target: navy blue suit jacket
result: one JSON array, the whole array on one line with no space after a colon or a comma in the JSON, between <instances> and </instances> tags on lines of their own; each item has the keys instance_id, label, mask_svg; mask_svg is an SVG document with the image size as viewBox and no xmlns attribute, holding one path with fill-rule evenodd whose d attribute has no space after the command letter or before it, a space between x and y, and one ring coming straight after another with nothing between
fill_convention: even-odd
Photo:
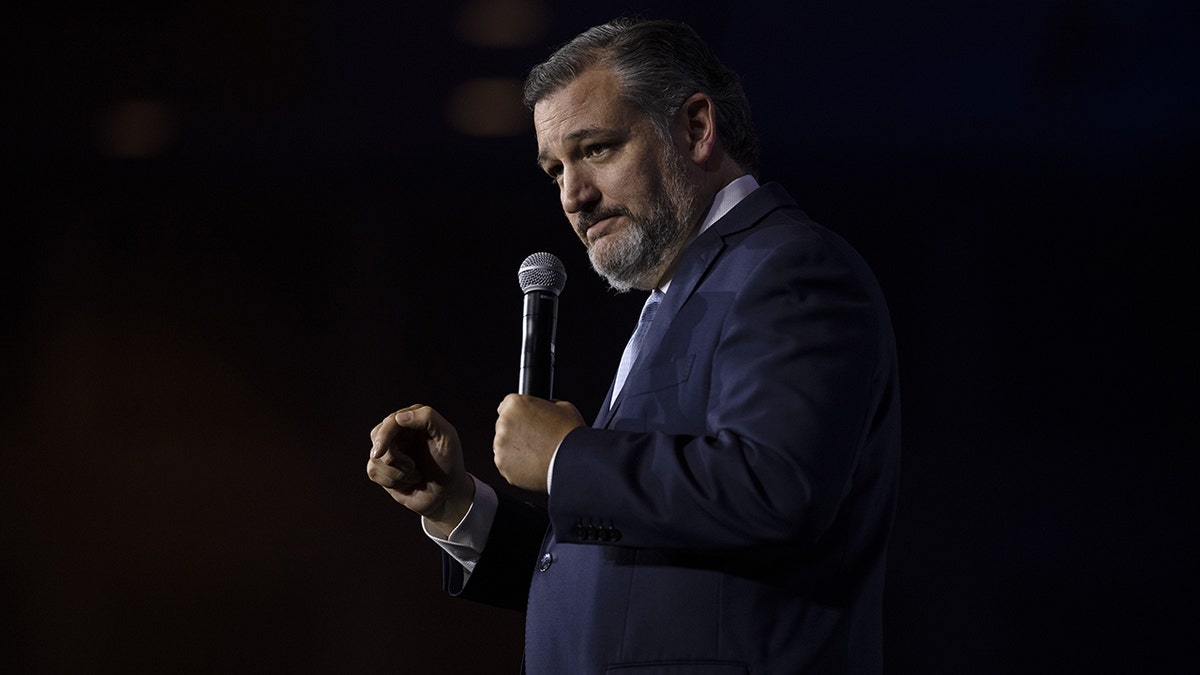
<instances>
[{"instance_id":1,"label":"navy blue suit jacket","mask_svg":"<svg viewBox=\"0 0 1200 675\"><path fill-rule=\"evenodd\" d=\"M571 431L555 459L552 493L545 512L504 496L487 545L466 588L457 564L446 558L446 588L454 594L526 610L526 666L528 673L873 673L881 669L881 605L886 549L898 485L900 422L895 344L886 305L871 270L843 239L809 220L782 188L772 183L755 190L686 249L641 355L617 400L606 404L593 427Z\"/></svg>"}]
</instances>

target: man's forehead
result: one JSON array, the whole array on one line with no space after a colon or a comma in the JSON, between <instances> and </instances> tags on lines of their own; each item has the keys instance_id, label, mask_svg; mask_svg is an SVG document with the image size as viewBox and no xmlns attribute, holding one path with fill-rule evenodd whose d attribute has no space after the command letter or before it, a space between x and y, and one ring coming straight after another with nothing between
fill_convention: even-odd
<instances>
[{"instance_id":1,"label":"man's forehead","mask_svg":"<svg viewBox=\"0 0 1200 675\"><path fill-rule=\"evenodd\" d=\"M542 97L538 104L559 100L568 99L574 100L592 97L601 98L615 98L619 93L621 88L619 79L615 71L610 68L602 66L595 66L587 69Z\"/></svg>"},{"instance_id":2,"label":"man's forehead","mask_svg":"<svg viewBox=\"0 0 1200 675\"><path fill-rule=\"evenodd\" d=\"M539 129L552 125L562 126L578 119L591 119L612 114L614 108L622 105L618 80L613 72L607 69L593 68L583 73L539 100L533 108L535 125ZM577 122L586 126L588 122Z\"/></svg>"},{"instance_id":3,"label":"man's forehead","mask_svg":"<svg viewBox=\"0 0 1200 675\"><path fill-rule=\"evenodd\" d=\"M586 72L536 103L534 107L534 124L539 147L539 159L549 150L548 145L552 144L578 142L588 138L615 133L633 126L639 117L631 106L621 98L615 75L610 71L597 69Z\"/></svg>"}]
</instances>

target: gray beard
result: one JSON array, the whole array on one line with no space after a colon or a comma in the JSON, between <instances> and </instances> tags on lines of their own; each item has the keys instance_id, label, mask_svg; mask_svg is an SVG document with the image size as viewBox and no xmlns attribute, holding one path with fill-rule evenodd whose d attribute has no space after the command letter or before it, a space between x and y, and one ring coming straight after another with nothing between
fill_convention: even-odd
<instances>
[{"instance_id":1,"label":"gray beard","mask_svg":"<svg viewBox=\"0 0 1200 675\"><path fill-rule=\"evenodd\" d=\"M611 235L603 256L598 255L594 246L588 249L589 260L594 270L619 294L636 288L646 290L655 288L667 267L678 253L690 232L690 221L695 213L696 194L687 181L686 166L682 157L671 151L662 161L660 188L649 214L634 214L623 210L629 224L621 232Z\"/></svg>"}]
</instances>

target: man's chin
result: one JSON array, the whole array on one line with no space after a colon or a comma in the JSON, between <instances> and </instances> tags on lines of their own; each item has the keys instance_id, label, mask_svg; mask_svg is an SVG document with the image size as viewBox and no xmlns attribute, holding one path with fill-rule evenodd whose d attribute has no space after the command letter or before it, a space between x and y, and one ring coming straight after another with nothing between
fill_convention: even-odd
<instances>
[{"instance_id":1,"label":"man's chin","mask_svg":"<svg viewBox=\"0 0 1200 675\"><path fill-rule=\"evenodd\" d=\"M633 289L634 287L629 281L623 271L611 265L601 256L597 255L595 247L588 250L589 256L589 261L593 270L602 278L605 280L612 289L618 292L625 292Z\"/></svg>"},{"instance_id":2,"label":"man's chin","mask_svg":"<svg viewBox=\"0 0 1200 675\"><path fill-rule=\"evenodd\" d=\"M642 240L628 241L632 234L624 231L605 234L590 242L588 249L589 260L593 269L617 292L626 292L634 289L649 290L655 286L659 276L652 270L643 269L654 263L647 260L630 260L639 257L636 250L647 244Z\"/></svg>"},{"instance_id":3,"label":"man's chin","mask_svg":"<svg viewBox=\"0 0 1200 675\"><path fill-rule=\"evenodd\" d=\"M621 293L636 289L641 290L649 290L654 287L654 280L647 279L650 275L644 273L640 274L632 273L628 270L605 264L594 256L589 255L589 259L594 271L605 280L614 291Z\"/></svg>"}]
</instances>

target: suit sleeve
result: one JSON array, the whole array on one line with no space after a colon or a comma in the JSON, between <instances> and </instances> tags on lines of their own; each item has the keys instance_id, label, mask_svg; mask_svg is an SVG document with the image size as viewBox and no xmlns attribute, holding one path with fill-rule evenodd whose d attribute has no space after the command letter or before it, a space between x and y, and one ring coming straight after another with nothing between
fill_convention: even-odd
<instances>
[{"instance_id":1,"label":"suit sleeve","mask_svg":"<svg viewBox=\"0 0 1200 675\"><path fill-rule=\"evenodd\" d=\"M450 595L525 612L530 581L535 564L548 524L546 513L543 509L498 492L498 505L496 515L485 546L468 581L464 581L463 567L452 557L443 552L443 587Z\"/></svg>"},{"instance_id":2,"label":"suit sleeve","mask_svg":"<svg viewBox=\"0 0 1200 675\"><path fill-rule=\"evenodd\" d=\"M876 438L894 368L894 346L883 300L868 269L849 247L813 233L778 243L736 272L736 283L714 290L707 280L690 300L706 304L703 323L669 328L661 358L688 363L699 373L678 387L648 392L621 402L622 430L581 428L567 436L557 457L550 506L551 521L560 540L659 548L722 550L762 545L815 543L833 525L858 473L869 474L884 450ZM701 337L680 335L681 330L717 336L705 352L694 351Z\"/></svg>"}]
</instances>

